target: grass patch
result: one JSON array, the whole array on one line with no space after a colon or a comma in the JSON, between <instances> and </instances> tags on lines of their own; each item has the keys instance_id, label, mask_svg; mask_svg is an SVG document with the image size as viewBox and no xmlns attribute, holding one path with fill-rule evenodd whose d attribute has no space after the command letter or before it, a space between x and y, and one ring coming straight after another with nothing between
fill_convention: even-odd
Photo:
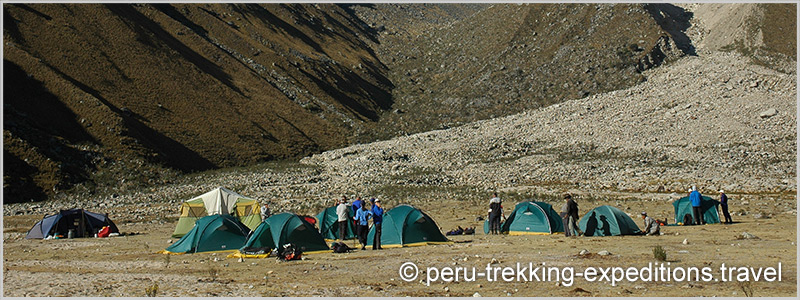
<instances>
[{"instance_id":1,"label":"grass patch","mask_svg":"<svg viewBox=\"0 0 800 300\"><path fill-rule=\"evenodd\" d=\"M665 250L659 245L653 248L653 254L654 258L658 261L666 261L667 257L667 254Z\"/></svg>"},{"instance_id":2,"label":"grass patch","mask_svg":"<svg viewBox=\"0 0 800 300\"><path fill-rule=\"evenodd\" d=\"M149 297L157 297L159 288L157 283L152 283L154 284L150 286L145 289L145 295Z\"/></svg>"},{"instance_id":3,"label":"grass patch","mask_svg":"<svg viewBox=\"0 0 800 300\"><path fill-rule=\"evenodd\" d=\"M738 285L741 290L742 290L746 297L753 297L754 294L751 281L740 281L742 282L738 282Z\"/></svg>"}]
</instances>

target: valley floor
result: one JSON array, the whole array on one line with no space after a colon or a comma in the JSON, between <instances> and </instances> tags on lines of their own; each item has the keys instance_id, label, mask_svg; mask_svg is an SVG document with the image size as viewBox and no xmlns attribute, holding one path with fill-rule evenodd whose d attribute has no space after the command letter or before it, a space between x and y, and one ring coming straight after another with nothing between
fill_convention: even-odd
<instances>
[{"instance_id":1,"label":"valley floor","mask_svg":"<svg viewBox=\"0 0 800 300\"><path fill-rule=\"evenodd\" d=\"M754 296L797 296L796 214L778 213L767 219L756 219L753 214L733 217L736 223L729 225L663 226L663 236L586 237L568 238L561 235L495 236L482 234L482 223L474 220L484 208L452 209L459 205L450 199L441 201L416 204L436 220L443 232L458 226L476 226L479 232L473 236L453 236L453 245L443 245L358 251L347 254L308 254L303 261L280 262L272 258L239 260L226 258L224 254L165 255L155 253L176 240L169 238L175 223L150 221L119 223L120 231L133 235L99 239L25 240L24 233L41 217L36 215L8 216L4 217L3 274L3 296L144 296L147 288L157 283L159 296L469 296L477 293L488 296L746 296L744 289L751 288ZM737 267L780 267L781 281L767 282L761 273L759 279L751 278L748 284L718 281L620 282L613 285L606 280L594 282L575 276L571 282L563 278L544 282L491 282L479 277L474 282L433 282L428 287L425 283L427 267L475 267L480 273L494 260L491 266L516 268L516 264L564 268L572 267L576 273L588 268L630 267L641 268L656 263L652 251L656 245L666 249L668 266L672 268L709 267L716 281L721 279L719 268L723 265ZM592 207L605 204L621 206L633 211L661 211L671 204L667 202L629 200L622 203L600 200L580 202L582 214ZM411 282L400 280L399 269L407 261L419 266L419 278ZM794 196L761 196L761 209L777 208L782 201L796 203ZM737 239L742 232L751 233L760 239ZM604 250L611 253L605 256L596 254ZM588 251L587 255L578 254L584 249Z\"/></svg>"}]
</instances>

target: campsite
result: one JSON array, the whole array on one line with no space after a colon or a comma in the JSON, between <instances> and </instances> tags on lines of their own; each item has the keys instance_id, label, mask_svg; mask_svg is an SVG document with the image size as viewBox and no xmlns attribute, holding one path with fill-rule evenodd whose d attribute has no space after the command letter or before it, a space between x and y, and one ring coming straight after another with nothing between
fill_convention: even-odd
<instances>
[{"instance_id":1,"label":"campsite","mask_svg":"<svg viewBox=\"0 0 800 300\"><path fill-rule=\"evenodd\" d=\"M458 4L276 4L189 3L93 4L4 4L4 152L2 297L277 297L281 296L362 297L797 297L797 93L796 4L642 3ZM369 228L365 251L356 243L354 226L341 227L351 252L333 253L330 248L339 233L336 200L378 198L384 210L380 250L372 250L376 226ZM561 213L568 193L577 204L581 236L566 237ZM490 200L496 192L503 204L502 234L487 234ZM659 235L643 236L643 213L662 223ZM304 251L283 262L272 253L288 245ZM720 192L727 194L732 223L722 223ZM685 198L694 185L702 196L698 207ZM474 235L445 235L457 228L474 228ZM272 214L262 219L260 209L267 203ZM625 277L631 268L641 277ZM700 224L689 224L695 213Z\"/></svg>"},{"instance_id":2,"label":"campsite","mask_svg":"<svg viewBox=\"0 0 800 300\"><path fill-rule=\"evenodd\" d=\"M398 277L398 269L404 262L414 262L422 268L426 266L449 267L458 266L483 268L488 264L502 266L522 262L545 263L549 266L597 267L630 266L641 267L655 261L651 250L656 246L663 247L672 266L710 266L718 269L721 263L767 268L782 263L783 282L754 282L749 287L756 296L794 294L796 224L793 215L775 215L769 219L751 214L734 217L735 224L712 224L697 226L663 226L664 235L656 237L630 236L605 236L567 238L560 234L486 235L480 230L474 235L448 236L450 244L357 251L342 254L328 252L308 254L300 261L281 262L273 258L228 258L229 252L222 252L169 255L157 253L179 240L171 237L177 223L177 217L170 217L166 223L163 215L178 216L180 205L163 203L156 207L165 214L145 215L143 221L115 220L123 235L109 238L83 238L46 240L24 239L24 235L36 221L35 216L9 216L4 218L5 238L4 246L6 296L145 296L147 289L157 283L159 296L407 296L471 296L477 293L484 296L626 296L649 295L672 296L744 296L743 286L734 282L696 282L622 283L612 286L608 283L590 283L576 279L571 287L553 282L504 283L470 282L425 284L419 281L405 282ZM450 207L461 202L452 200L437 201L409 198L412 203L431 216L443 232L456 226L481 228L483 222L474 218L484 214L485 207L465 207L453 213ZM623 202L578 197L582 217L592 207L607 205L621 207L627 212L647 211L658 216L673 218L673 207L669 200L630 200ZM782 195L759 196L761 208L779 207ZM130 205L109 209L110 216L137 209ZM47 282L33 282L43 274L47 274ZM509 210L517 199L505 199ZM747 232L757 238L741 238L741 232ZM544 201L560 206L557 199ZM348 240L347 245L354 246L356 240ZM753 253L758 253L759 259L753 262ZM634 219L638 227L642 227L640 219ZM324 209L319 205L308 212ZM607 250L607 255L597 254Z\"/></svg>"}]
</instances>

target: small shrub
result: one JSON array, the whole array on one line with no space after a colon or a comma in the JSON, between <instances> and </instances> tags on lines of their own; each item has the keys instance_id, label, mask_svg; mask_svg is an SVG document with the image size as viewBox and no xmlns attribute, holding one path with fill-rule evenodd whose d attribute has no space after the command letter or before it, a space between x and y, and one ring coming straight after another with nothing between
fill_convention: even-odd
<instances>
[{"instance_id":1,"label":"small shrub","mask_svg":"<svg viewBox=\"0 0 800 300\"><path fill-rule=\"evenodd\" d=\"M207 270L210 280L211 281L216 281L218 276L218 270L212 267L213 268L209 268L208 271Z\"/></svg>"},{"instance_id":2,"label":"small shrub","mask_svg":"<svg viewBox=\"0 0 800 300\"><path fill-rule=\"evenodd\" d=\"M741 281L737 283L739 284L738 285L745 295L747 297L753 297L753 292L752 283L749 281Z\"/></svg>"},{"instance_id":3,"label":"small shrub","mask_svg":"<svg viewBox=\"0 0 800 300\"><path fill-rule=\"evenodd\" d=\"M666 261L667 257L666 251L659 245L660 246L655 246L653 249L653 254L655 259L659 261Z\"/></svg>"},{"instance_id":4,"label":"small shrub","mask_svg":"<svg viewBox=\"0 0 800 300\"><path fill-rule=\"evenodd\" d=\"M164 255L164 267L167 268L168 268L170 263L171 257L171 255L167 254L168 255Z\"/></svg>"},{"instance_id":5,"label":"small shrub","mask_svg":"<svg viewBox=\"0 0 800 300\"><path fill-rule=\"evenodd\" d=\"M158 290L159 288L157 283L153 283L154 284L146 288L145 292L148 297L156 297L158 293Z\"/></svg>"}]
</instances>

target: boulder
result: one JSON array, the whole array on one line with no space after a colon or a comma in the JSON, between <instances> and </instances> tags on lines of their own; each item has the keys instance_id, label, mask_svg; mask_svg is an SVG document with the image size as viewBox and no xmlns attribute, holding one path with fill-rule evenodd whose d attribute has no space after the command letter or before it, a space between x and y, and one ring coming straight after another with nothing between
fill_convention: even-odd
<instances>
[{"instance_id":1,"label":"boulder","mask_svg":"<svg viewBox=\"0 0 800 300\"><path fill-rule=\"evenodd\" d=\"M771 108L764 111L763 111L758 115L762 118L769 118L774 116L778 113L776 109L772 108Z\"/></svg>"}]
</instances>

